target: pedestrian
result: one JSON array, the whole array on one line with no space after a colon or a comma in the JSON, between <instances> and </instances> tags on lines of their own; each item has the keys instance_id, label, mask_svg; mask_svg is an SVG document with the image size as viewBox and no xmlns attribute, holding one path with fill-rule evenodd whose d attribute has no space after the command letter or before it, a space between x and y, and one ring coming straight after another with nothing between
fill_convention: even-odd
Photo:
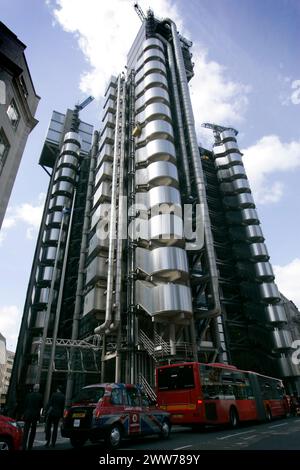
<instances>
[{"instance_id":1,"label":"pedestrian","mask_svg":"<svg viewBox=\"0 0 300 470\"><path fill-rule=\"evenodd\" d=\"M46 409L46 422L45 426L46 442L45 446L48 447L51 439L51 446L55 447L57 436L58 426L60 419L63 415L65 401L65 397L60 388L57 388L55 392L51 396ZM53 424L53 430L51 429ZM50 435L52 431L52 436Z\"/></svg>"},{"instance_id":2,"label":"pedestrian","mask_svg":"<svg viewBox=\"0 0 300 470\"><path fill-rule=\"evenodd\" d=\"M43 403L43 398L39 390L39 385L35 384L32 392L28 393L25 399L24 412L23 417L24 421L24 425L23 444L22 443L23 450L31 450L32 448L36 433L36 429L37 423L40 417L41 410Z\"/></svg>"}]
</instances>

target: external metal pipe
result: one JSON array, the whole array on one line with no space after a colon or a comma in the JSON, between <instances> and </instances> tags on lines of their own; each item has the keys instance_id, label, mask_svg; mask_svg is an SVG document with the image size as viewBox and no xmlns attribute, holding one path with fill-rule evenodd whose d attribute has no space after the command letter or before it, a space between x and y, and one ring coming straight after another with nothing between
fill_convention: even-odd
<instances>
[{"instance_id":1,"label":"external metal pipe","mask_svg":"<svg viewBox=\"0 0 300 470\"><path fill-rule=\"evenodd\" d=\"M125 216L124 211L124 176L125 142L125 127L126 121L125 114L126 110L125 89L125 84L123 80L123 95L122 110L121 112L122 116L121 139L120 159L119 170L119 184L118 207L118 230L117 237L116 260L116 270L115 293L115 300L116 308L114 322L110 324L109 330L110 332L118 329L121 321L121 291L122 269L123 245L123 228Z\"/></svg>"},{"instance_id":2,"label":"external metal pipe","mask_svg":"<svg viewBox=\"0 0 300 470\"><path fill-rule=\"evenodd\" d=\"M65 212L63 209L62 217L57 246L57 250L56 257L53 269L52 277L51 282L48 302L46 311L45 316L45 324L43 330L43 332L39 354L39 361L35 383L40 384L42 372L42 368L44 356L45 351L46 341L50 319L52 305L54 298L54 294L56 278L57 273L61 247L64 230Z\"/></svg>"},{"instance_id":3,"label":"external metal pipe","mask_svg":"<svg viewBox=\"0 0 300 470\"><path fill-rule=\"evenodd\" d=\"M185 69L180 42L175 24L172 20L168 19L166 20L171 26L174 49L182 100L190 146L198 198L203 207L205 243L207 251L210 276L211 280L212 294L214 302L214 307L206 313L206 317L215 317L221 314L221 309L218 286L218 276L213 241L207 203L206 194L203 171L201 163L194 123L194 118Z\"/></svg>"},{"instance_id":4,"label":"external metal pipe","mask_svg":"<svg viewBox=\"0 0 300 470\"><path fill-rule=\"evenodd\" d=\"M86 253L90 221L90 213L92 205L91 198L92 198L94 179L94 173L96 165L96 157L98 149L99 135L98 131L95 131L93 137L90 166L88 179L88 183L85 208L80 251L77 282L76 290L74 311L72 325L72 329L71 340L77 340L78 336L80 316L82 305L82 300L84 285L84 275L86 259ZM66 394L66 404L69 405L72 396L73 388L73 377L72 372L69 372L67 377ZM73 350L71 348L70 361L72 365Z\"/></svg>"},{"instance_id":5,"label":"external metal pipe","mask_svg":"<svg viewBox=\"0 0 300 470\"><path fill-rule=\"evenodd\" d=\"M188 158L185 142L183 123L181 112L179 95L177 86L177 82L175 64L172 48L169 42L164 38L160 35L158 35L159 39L164 42L167 48L168 57L170 70L171 74L173 94L175 107L175 111L176 117L179 136L179 140L181 155L185 177L186 187L187 196L191 196L191 189L190 174Z\"/></svg>"},{"instance_id":6,"label":"external metal pipe","mask_svg":"<svg viewBox=\"0 0 300 470\"><path fill-rule=\"evenodd\" d=\"M122 274L123 252L123 227L126 215L126 209L124 206L124 181L125 147L126 104L125 81L123 78L122 83L123 86L121 118L122 122L121 133L121 146L120 153L119 176L119 187L118 210L118 232L117 237L116 260L116 270L115 293L115 303L116 305L114 321L109 328L109 332L117 331L116 361L115 368L115 381L120 383L121 377L121 358L120 354L121 332L121 290Z\"/></svg>"},{"instance_id":7,"label":"external metal pipe","mask_svg":"<svg viewBox=\"0 0 300 470\"><path fill-rule=\"evenodd\" d=\"M46 407L49 400L52 382L53 368L54 361L55 357L56 347L56 343L60 318L65 278L70 240L72 225L73 216L76 194L76 188L73 194L73 199L72 203L70 216L66 243L65 247L64 254L60 283L59 291L56 309L55 316L52 338L52 344L50 356L49 367L48 367L46 383L44 397L44 408ZM57 252L57 256L59 257L59 252Z\"/></svg>"},{"instance_id":8,"label":"external metal pipe","mask_svg":"<svg viewBox=\"0 0 300 470\"><path fill-rule=\"evenodd\" d=\"M119 139L118 139L120 116L120 104L121 82L121 74L118 78L117 93L116 124L115 125L114 150L113 162L112 183L111 211L110 218L109 248L108 261L107 287L106 300L106 306L105 321L94 329L95 334L103 333L109 328L112 321L113 288L114 266L114 260L116 228L116 213L117 191L118 166L119 158Z\"/></svg>"}]
</instances>

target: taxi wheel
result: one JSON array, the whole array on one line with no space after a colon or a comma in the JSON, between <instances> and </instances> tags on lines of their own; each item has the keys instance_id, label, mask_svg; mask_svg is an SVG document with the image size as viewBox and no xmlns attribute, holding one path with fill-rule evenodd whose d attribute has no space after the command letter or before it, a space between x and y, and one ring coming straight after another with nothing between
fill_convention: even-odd
<instances>
[{"instance_id":1,"label":"taxi wheel","mask_svg":"<svg viewBox=\"0 0 300 470\"><path fill-rule=\"evenodd\" d=\"M108 431L105 437L105 443L107 448L112 449L117 449L120 445L122 438L122 431L119 425L115 424L117 425L112 425L110 429Z\"/></svg>"},{"instance_id":2,"label":"taxi wheel","mask_svg":"<svg viewBox=\"0 0 300 470\"><path fill-rule=\"evenodd\" d=\"M10 440L5 437L0 437L0 451L9 450L13 449L12 448L12 445Z\"/></svg>"},{"instance_id":3,"label":"taxi wheel","mask_svg":"<svg viewBox=\"0 0 300 470\"><path fill-rule=\"evenodd\" d=\"M170 435L171 429L171 427L169 421L164 421L162 424L160 436L164 439L168 439Z\"/></svg>"},{"instance_id":4,"label":"taxi wheel","mask_svg":"<svg viewBox=\"0 0 300 470\"><path fill-rule=\"evenodd\" d=\"M71 445L75 448L82 448L85 443L87 439L82 437L71 437L70 440Z\"/></svg>"}]
</instances>

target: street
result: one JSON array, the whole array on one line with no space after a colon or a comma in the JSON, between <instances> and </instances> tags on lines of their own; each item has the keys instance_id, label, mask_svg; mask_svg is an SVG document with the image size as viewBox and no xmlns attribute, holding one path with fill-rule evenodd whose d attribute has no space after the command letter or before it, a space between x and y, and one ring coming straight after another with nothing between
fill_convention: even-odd
<instances>
[{"instance_id":1,"label":"street","mask_svg":"<svg viewBox=\"0 0 300 470\"><path fill-rule=\"evenodd\" d=\"M176 450L180 451L199 450L300 450L300 417L297 418L289 418L281 420L275 420L270 423L253 423L241 426L234 430L226 428L208 427L204 430L196 432L187 427L174 426L169 440L164 441L154 436L132 440L123 440L120 450L126 450L127 452L131 450ZM43 427L39 425L34 446L35 450L52 449L43 447L45 443ZM68 450L72 449L68 439L61 437L59 433L55 450ZM89 450L97 448L104 453L105 450L104 445L101 443L97 445L86 444L82 450L88 452Z\"/></svg>"}]
</instances>

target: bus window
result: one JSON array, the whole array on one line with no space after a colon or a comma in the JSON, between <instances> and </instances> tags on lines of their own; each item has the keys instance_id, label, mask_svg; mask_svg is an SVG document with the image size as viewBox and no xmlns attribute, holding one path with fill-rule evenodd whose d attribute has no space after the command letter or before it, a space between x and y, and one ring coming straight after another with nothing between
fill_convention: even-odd
<instances>
[{"instance_id":1,"label":"bus window","mask_svg":"<svg viewBox=\"0 0 300 470\"><path fill-rule=\"evenodd\" d=\"M222 369L210 366L200 365L200 378L202 387L202 391L204 399L218 399L223 395L223 391L221 377Z\"/></svg>"},{"instance_id":2,"label":"bus window","mask_svg":"<svg viewBox=\"0 0 300 470\"><path fill-rule=\"evenodd\" d=\"M158 389L162 391L165 390L175 390L190 389L195 387L193 368L193 366L181 366L177 367L164 368L158 369L157 382L158 380Z\"/></svg>"}]
</instances>

